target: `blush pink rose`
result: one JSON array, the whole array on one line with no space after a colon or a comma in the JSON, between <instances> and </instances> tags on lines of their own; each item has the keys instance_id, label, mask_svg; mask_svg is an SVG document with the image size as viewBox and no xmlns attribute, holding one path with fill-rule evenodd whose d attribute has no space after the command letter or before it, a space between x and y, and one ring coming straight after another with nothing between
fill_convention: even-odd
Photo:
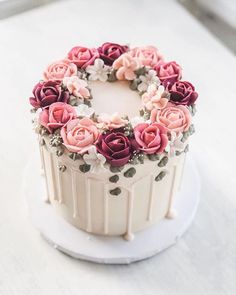
<instances>
[{"instance_id":1,"label":"blush pink rose","mask_svg":"<svg viewBox=\"0 0 236 295\"><path fill-rule=\"evenodd\" d=\"M167 145L168 141L167 133L166 129L162 125L155 123L150 124L146 123L142 123L137 125L134 129L134 133L135 139L140 148L140 150L147 154L162 153Z\"/></svg>"},{"instance_id":2,"label":"blush pink rose","mask_svg":"<svg viewBox=\"0 0 236 295\"><path fill-rule=\"evenodd\" d=\"M79 98L88 98L90 95L90 93L87 87L88 87L88 85L86 81L78 78L78 76L73 76L71 77L66 77L63 79L63 83L66 87L68 89L69 93Z\"/></svg>"},{"instance_id":3,"label":"blush pink rose","mask_svg":"<svg viewBox=\"0 0 236 295\"><path fill-rule=\"evenodd\" d=\"M110 115L103 113L101 114L100 114L98 118L97 117L98 122L97 126L101 128L106 128L111 130L112 129L118 129L125 126L128 122L128 120L122 119L119 115L118 113L113 113L115 114Z\"/></svg>"},{"instance_id":4,"label":"blush pink rose","mask_svg":"<svg viewBox=\"0 0 236 295\"><path fill-rule=\"evenodd\" d=\"M148 66L152 67L159 63L161 61L163 61L163 56L156 47L152 46L147 46L145 47L136 47L130 50L129 54L133 57L138 59L142 66Z\"/></svg>"},{"instance_id":5,"label":"blush pink rose","mask_svg":"<svg viewBox=\"0 0 236 295\"><path fill-rule=\"evenodd\" d=\"M44 80L49 81L49 80L54 81L61 81L65 77L75 76L77 73L77 69L76 65L67 60L64 59L64 60L57 61L49 65L46 69L43 74L44 78Z\"/></svg>"},{"instance_id":6,"label":"blush pink rose","mask_svg":"<svg viewBox=\"0 0 236 295\"><path fill-rule=\"evenodd\" d=\"M160 110L154 109L151 112L151 122L156 122L162 125L163 126L170 132L172 131L178 133L186 131L189 129L191 122L191 115L187 107L186 107L182 105L175 105L170 103L169 102L165 108Z\"/></svg>"},{"instance_id":7,"label":"blush pink rose","mask_svg":"<svg viewBox=\"0 0 236 295\"><path fill-rule=\"evenodd\" d=\"M157 74L157 75L161 81L162 82L166 85L167 84L173 84L177 81L181 79L182 73L182 68L174 61L170 61L172 62L161 62L157 64L154 68L156 70Z\"/></svg>"},{"instance_id":8,"label":"blush pink rose","mask_svg":"<svg viewBox=\"0 0 236 295\"><path fill-rule=\"evenodd\" d=\"M94 64L94 60L99 57L99 53L97 49L95 48L89 48L78 46L73 48L69 51L67 58L68 57L69 60L75 64L80 68L84 69L89 65L90 65Z\"/></svg>"},{"instance_id":9,"label":"blush pink rose","mask_svg":"<svg viewBox=\"0 0 236 295\"><path fill-rule=\"evenodd\" d=\"M129 53L123 53L119 58L115 60L113 64L113 68L117 70L116 75L117 79L120 80L132 80L136 78L136 76L135 72L140 66L140 65L137 59L133 58Z\"/></svg>"},{"instance_id":10,"label":"blush pink rose","mask_svg":"<svg viewBox=\"0 0 236 295\"><path fill-rule=\"evenodd\" d=\"M56 129L57 129L64 126L71 120L75 118L76 118L76 112L74 108L72 106L65 103L60 102L56 102L56 103L51 104L49 108L42 111L39 116L39 123L42 125L51 133Z\"/></svg>"},{"instance_id":11,"label":"blush pink rose","mask_svg":"<svg viewBox=\"0 0 236 295\"><path fill-rule=\"evenodd\" d=\"M99 134L98 130L94 123L91 119L87 118L82 118L84 119L75 119L70 121L66 126L61 129L61 134L63 141L64 146L70 151L73 152L81 154L85 153L91 146L95 144L98 138Z\"/></svg>"}]
</instances>

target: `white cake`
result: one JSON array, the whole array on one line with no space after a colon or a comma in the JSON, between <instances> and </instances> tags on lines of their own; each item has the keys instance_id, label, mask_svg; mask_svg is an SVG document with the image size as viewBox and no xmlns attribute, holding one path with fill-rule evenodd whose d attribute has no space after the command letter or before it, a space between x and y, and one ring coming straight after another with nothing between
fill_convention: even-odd
<instances>
[{"instance_id":1,"label":"white cake","mask_svg":"<svg viewBox=\"0 0 236 295\"><path fill-rule=\"evenodd\" d=\"M47 191L47 200L64 219L77 228L93 234L113 236L119 235L131 241L135 233L157 223L164 218L174 218L176 214L172 205L175 193L180 187L184 167L185 153L188 148L188 137L193 131L191 120L197 95L191 83L181 80L181 67L174 62L165 63L163 57L156 48L151 46L131 49L129 47L111 43L106 43L97 49L93 48L75 47L68 54L67 58L49 66L44 73L44 80L36 85L30 101L36 111L35 128L39 136L40 151Z\"/></svg>"}]
</instances>

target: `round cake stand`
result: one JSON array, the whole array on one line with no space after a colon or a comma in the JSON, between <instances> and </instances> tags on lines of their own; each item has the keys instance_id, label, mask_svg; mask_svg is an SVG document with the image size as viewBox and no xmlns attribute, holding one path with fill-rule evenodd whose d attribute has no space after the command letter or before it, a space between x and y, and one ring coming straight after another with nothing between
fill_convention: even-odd
<instances>
[{"instance_id":1,"label":"round cake stand","mask_svg":"<svg viewBox=\"0 0 236 295\"><path fill-rule=\"evenodd\" d=\"M163 219L160 223L142 231L136 232L134 240L129 242L124 240L121 236L115 237L107 237L90 234L76 228L64 220L62 217L58 216L52 206L41 199L44 194L44 180L36 166L35 156L29 163L25 172L24 181L24 194L26 194L29 208L30 217L34 225L45 239L57 249L75 258L81 259L98 263L111 264L127 264L148 258L158 253L175 244L184 233L190 225L194 217L199 202L200 186L199 177L193 159L187 156L185 169L181 191L175 196L174 207L177 213L177 217L173 219Z\"/></svg>"}]
</instances>

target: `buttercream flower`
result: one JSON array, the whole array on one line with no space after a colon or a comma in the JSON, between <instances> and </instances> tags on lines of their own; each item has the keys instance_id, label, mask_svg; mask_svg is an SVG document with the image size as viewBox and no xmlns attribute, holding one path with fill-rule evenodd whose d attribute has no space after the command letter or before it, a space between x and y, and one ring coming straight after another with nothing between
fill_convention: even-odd
<instances>
[{"instance_id":1,"label":"buttercream flower","mask_svg":"<svg viewBox=\"0 0 236 295\"><path fill-rule=\"evenodd\" d=\"M105 170L104 163L105 165L106 159L102 154L99 153L98 154L95 146L91 146L88 150L87 152L89 153L85 154L84 154L83 158L86 164L90 165L90 172L95 173L100 173L100 172Z\"/></svg>"},{"instance_id":2,"label":"buttercream flower","mask_svg":"<svg viewBox=\"0 0 236 295\"><path fill-rule=\"evenodd\" d=\"M147 74L139 76L139 78L141 82L137 87L138 91L142 92L147 90L149 85L154 84L158 86L160 85L160 81L155 70L149 70Z\"/></svg>"},{"instance_id":3,"label":"buttercream flower","mask_svg":"<svg viewBox=\"0 0 236 295\"><path fill-rule=\"evenodd\" d=\"M125 165L130 159L132 154L133 154L133 148L132 141L126 136L125 136L123 132L115 131L111 132L109 132L105 134L100 135L96 146L99 153L101 153L112 166L116 166L117 167Z\"/></svg>"},{"instance_id":4,"label":"buttercream flower","mask_svg":"<svg viewBox=\"0 0 236 295\"><path fill-rule=\"evenodd\" d=\"M152 67L156 65L158 63L163 60L163 56L156 47L152 46L147 46L145 47L136 47L130 50L129 53L132 57L137 58L143 66L148 66Z\"/></svg>"},{"instance_id":5,"label":"buttercream flower","mask_svg":"<svg viewBox=\"0 0 236 295\"><path fill-rule=\"evenodd\" d=\"M168 99L165 96L165 91L164 86L160 85L157 89L157 87L155 84L151 84L153 85L148 86L147 92L145 92L142 96L142 101L143 107L144 105L147 110L151 110L154 108L160 109L164 108L167 104L168 103Z\"/></svg>"},{"instance_id":6,"label":"buttercream flower","mask_svg":"<svg viewBox=\"0 0 236 295\"><path fill-rule=\"evenodd\" d=\"M98 122L97 126L100 128L106 128L111 130L112 129L116 129L120 128L124 126L128 123L128 120L121 118L117 112L115 114L109 115L105 113L100 114L97 119L98 121Z\"/></svg>"},{"instance_id":7,"label":"buttercream flower","mask_svg":"<svg viewBox=\"0 0 236 295\"><path fill-rule=\"evenodd\" d=\"M43 74L44 78L44 80L49 81L47 80L55 81L59 81L63 80L64 77L68 77L73 76L77 74L77 68L75 64L65 59L63 60L57 61L49 65L48 66L44 72Z\"/></svg>"},{"instance_id":8,"label":"buttercream flower","mask_svg":"<svg viewBox=\"0 0 236 295\"><path fill-rule=\"evenodd\" d=\"M109 66L104 65L104 61L101 59L99 58L95 60L94 65L90 65L86 67L86 72L90 74L89 76L89 80L94 81L99 80L103 82L107 81L108 77Z\"/></svg>"},{"instance_id":9,"label":"buttercream flower","mask_svg":"<svg viewBox=\"0 0 236 295\"><path fill-rule=\"evenodd\" d=\"M78 76L73 76L69 77L66 77L63 79L63 83L66 87L68 89L69 93L76 97L81 98L89 98L90 94L90 93L87 87L88 87L88 85L86 81L78 78Z\"/></svg>"},{"instance_id":10,"label":"buttercream flower","mask_svg":"<svg viewBox=\"0 0 236 295\"><path fill-rule=\"evenodd\" d=\"M157 64L154 68L156 70L157 74L157 75L161 81L166 83L173 84L177 81L181 79L182 73L182 68L174 61L170 61L172 62L161 62Z\"/></svg>"},{"instance_id":11,"label":"buttercream flower","mask_svg":"<svg viewBox=\"0 0 236 295\"><path fill-rule=\"evenodd\" d=\"M80 68L85 69L88 65L92 65L93 64L95 59L99 57L99 53L97 49L95 48L88 48L80 46L79 46L72 48L69 52L67 57L68 57L69 60L75 64Z\"/></svg>"},{"instance_id":12,"label":"buttercream flower","mask_svg":"<svg viewBox=\"0 0 236 295\"><path fill-rule=\"evenodd\" d=\"M100 57L104 62L107 65L111 66L115 60L119 57L124 53L128 51L128 46L122 45L121 45L114 43L107 42L98 48L98 49L100 56Z\"/></svg>"},{"instance_id":13,"label":"buttercream flower","mask_svg":"<svg viewBox=\"0 0 236 295\"><path fill-rule=\"evenodd\" d=\"M120 80L131 80L135 79L136 76L135 71L139 68L139 64L138 60L134 58L128 53L123 53L119 58L115 60L113 64L113 68L117 70L116 75L117 79Z\"/></svg>"},{"instance_id":14,"label":"buttercream flower","mask_svg":"<svg viewBox=\"0 0 236 295\"><path fill-rule=\"evenodd\" d=\"M76 109L76 110L78 117L86 117L90 118L95 112L96 111L92 108L84 104L81 104L77 106Z\"/></svg>"},{"instance_id":15,"label":"buttercream flower","mask_svg":"<svg viewBox=\"0 0 236 295\"><path fill-rule=\"evenodd\" d=\"M134 133L135 139L140 148L140 150L147 154L162 153L165 149L168 143L167 131L166 130L162 125L155 123L150 124L146 123L142 123L137 125L134 129Z\"/></svg>"},{"instance_id":16,"label":"buttercream flower","mask_svg":"<svg viewBox=\"0 0 236 295\"><path fill-rule=\"evenodd\" d=\"M198 96L198 94L195 90L195 88L190 82L184 81L178 81L171 85L173 86L169 85L168 89L170 93L170 101L176 105L182 104L180 105L185 105L189 106L194 104Z\"/></svg>"},{"instance_id":17,"label":"buttercream flower","mask_svg":"<svg viewBox=\"0 0 236 295\"><path fill-rule=\"evenodd\" d=\"M165 149L165 151L169 153L170 157L174 157L175 156L175 152L178 151L180 152L184 150L185 145L181 140L183 136L183 134L182 133L176 134L175 132L171 131L170 134L170 138L169 143Z\"/></svg>"},{"instance_id":18,"label":"buttercream flower","mask_svg":"<svg viewBox=\"0 0 236 295\"><path fill-rule=\"evenodd\" d=\"M30 102L30 103L33 107L37 109L41 107L42 108L49 107L52 103L59 102L67 102L69 98L69 92L67 91L62 90L60 81L49 81L45 82L40 82L36 84L33 90L33 94L34 96L29 98Z\"/></svg>"},{"instance_id":19,"label":"buttercream flower","mask_svg":"<svg viewBox=\"0 0 236 295\"><path fill-rule=\"evenodd\" d=\"M172 104L173 103L168 103L166 107L163 109L159 110L154 108L151 112L151 118L150 118L152 122L156 122L160 124L165 127L169 132L173 131L177 133L186 131L189 129L191 122L191 115L187 107L180 105L177 106Z\"/></svg>"},{"instance_id":20,"label":"buttercream flower","mask_svg":"<svg viewBox=\"0 0 236 295\"><path fill-rule=\"evenodd\" d=\"M44 126L51 133L56 129L57 129L64 126L71 120L75 118L76 118L76 113L75 109L71 106L65 103L60 102L56 102L56 103L51 104L49 108L47 109L43 109L41 113L39 115L39 120L40 124Z\"/></svg>"},{"instance_id":21,"label":"buttercream flower","mask_svg":"<svg viewBox=\"0 0 236 295\"><path fill-rule=\"evenodd\" d=\"M95 144L98 138L99 134L98 130L94 123L91 119L87 118L82 118L84 119L75 119L70 121L66 126L61 129L61 134L63 141L64 146L70 151L73 152L81 154L85 153L91 146Z\"/></svg>"},{"instance_id":22,"label":"buttercream flower","mask_svg":"<svg viewBox=\"0 0 236 295\"><path fill-rule=\"evenodd\" d=\"M130 119L130 123L133 128L138 125L138 124L146 122L145 121L145 119L144 118L140 116L135 116L137 117L133 117Z\"/></svg>"}]
</instances>

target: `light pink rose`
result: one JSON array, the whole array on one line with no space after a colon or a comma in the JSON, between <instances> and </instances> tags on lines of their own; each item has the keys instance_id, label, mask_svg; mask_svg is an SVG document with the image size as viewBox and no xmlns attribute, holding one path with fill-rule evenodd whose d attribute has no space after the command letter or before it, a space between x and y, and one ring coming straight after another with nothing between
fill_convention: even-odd
<instances>
[{"instance_id":1,"label":"light pink rose","mask_svg":"<svg viewBox=\"0 0 236 295\"><path fill-rule=\"evenodd\" d=\"M160 109L164 108L167 104L168 103L168 99L162 96L165 90L163 86L161 84L157 89L157 86L153 84L149 85L151 86L148 86L147 92L145 92L142 96L142 101L143 107L144 105L147 110L151 110L154 108Z\"/></svg>"},{"instance_id":2,"label":"light pink rose","mask_svg":"<svg viewBox=\"0 0 236 295\"><path fill-rule=\"evenodd\" d=\"M155 123L150 124L146 123L142 123L137 125L134 129L134 133L135 139L138 145L140 150L147 154L162 153L167 145L168 141L167 133L166 129L162 125Z\"/></svg>"},{"instance_id":3,"label":"light pink rose","mask_svg":"<svg viewBox=\"0 0 236 295\"><path fill-rule=\"evenodd\" d=\"M151 118L150 118L152 122L156 122L167 128L169 132L173 131L177 133L181 132L186 131L189 129L191 122L191 115L189 111L186 106L180 105L175 105L170 103L169 102L165 108L160 110L154 109L151 112Z\"/></svg>"},{"instance_id":4,"label":"light pink rose","mask_svg":"<svg viewBox=\"0 0 236 295\"><path fill-rule=\"evenodd\" d=\"M123 53L119 58L115 60L113 64L113 68L117 70L116 75L117 79L120 80L131 80L135 79L136 76L135 71L136 70L140 67L140 65L137 59L133 58L129 53Z\"/></svg>"},{"instance_id":5,"label":"light pink rose","mask_svg":"<svg viewBox=\"0 0 236 295\"><path fill-rule=\"evenodd\" d=\"M80 68L84 69L89 65L90 65L94 64L94 60L99 57L99 53L97 49L95 48L89 48L78 46L73 48L72 48L68 54L68 59L75 64Z\"/></svg>"},{"instance_id":6,"label":"light pink rose","mask_svg":"<svg viewBox=\"0 0 236 295\"><path fill-rule=\"evenodd\" d=\"M132 57L138 58L138 59L143 66L148 66L152 67L156 65L156 64L164 59L163 56L156 47L152 46L147 46L145 47L136 47L132 49L131 50L129 53Z\"/></svg>"},{"instance_id":7,"label":"light pink rose","mask_svg":"<svg viewBox=\"0 0 236 295\"><path fill-rule=\"evenodd\" d=\"M170 61L172 62L161 62L157 64L154 68L156 71L159 78L164 85L172 85L177 81L181 79L182 74L182 70L181 66L174 61Z\"/></svg>"},{"instance_id":8,"label":"light pink rose","mask_svg":"<svg viewBox=\"0 0 236 295\"><path fill-rule=\"evenodd\" d=\"M103 113L104 114L100 114L97 120L98 120L98 122L97 126L100 128L106 128L111 130L112 129L117 129L125 126L128 122L128 120L122 119L117 112L112 115L110 115Z\"/></svg>"},{"instance_id":9,"label":"light pink rose","mask_svg":"<svg viewBox=\"0 0 236 295\"><path fill-rule=\"evenodd\" d=\"M91 119L87 118L82 118L84 119L75 119L70 121L66 126L61 129L61 135L63 139L63 143L65 146L69 151L81 154L85 153L91 146L95 144L98 138L99 134L98 130L94 123Z\"/></svg>"},{"instance_id":10,"label":"light pink rose","mask_svg":"<svg viewBox=\"0 0 236 295\"><path fill-rule=\"evenodd\" d=\"M75 97L82 98L88 98L90 95L88 88L87 89L88 85L86 81L78 78L78 76L73 76L69 77L65 77L63 80L63 83L67 88L70 94L74 95Z\"/></svg>"},{"instance_id":11,"label":"light pink rose","mask_svg":"<svg viewBox=\"0 0 236 295\"><path fill-rule=\"evenodd\" d=\"M76 118L76 112L74 108L72 106L62 102L57 102L50 105L49 108L45 109L40 113L39 118L39 123L42 125L51 133L56 129L57 129L64 126L71 120L75 118Z\"/></svg>"},{"instance_id":12,"label":"light pink rose","mask_svg":"<svg viewBox=\"0 0 236 295\"><path fill-rule=\"evenodd\" d=\"M68 77L73 76L77 74L77 69L76 65L67 60L64 59L64 60L57 61L49 65L46 69L43 74L44 78L44 80L49 81L47 80L55 81L59 81L63 80L64 77Z\"/></svg>"}]
</instances>

